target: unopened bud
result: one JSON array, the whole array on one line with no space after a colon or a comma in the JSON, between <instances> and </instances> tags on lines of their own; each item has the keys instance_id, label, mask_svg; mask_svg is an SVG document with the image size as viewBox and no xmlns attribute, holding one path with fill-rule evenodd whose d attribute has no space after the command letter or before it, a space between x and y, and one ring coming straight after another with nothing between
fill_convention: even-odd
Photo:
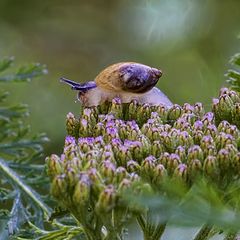
<instances>
[{"instance_id":1,"label":"unopened bud","mask_svg":"<svg viewBox=\"0 0 240 240\"><path fill-rule=\"evenodd\" d=\"M78 146L80 151L84 153L86 153L91 150L93 149L94 138L90 137L80 137L78 140Z\"/></svg>"},{"instance_id":2,"label":"unopened bud","mask_svg":"<svg viewBox=\"0 0 240 240\"><path fill-rule=\"evenodd\" d=\"M207 176L216 178L218 174L218 166L216 157L212 156L208 156L204 161L203 168L204 174Z\"/></svg>"},{"instance_id":3,"label":"unopened bud","mask_svg":"<svg viewBox=\"0 0 240 240\"><path fill-rule=\"evenodd\" d=\"M147 121L148 118L149 120L150 116L150 108L149 104L142 104L144 105L140 105L138 108L137 115L137 122L141 125Z\"/></svg>"},{"instance_id":4,"label":"unopened bud","mask_svg":"<svg viewBox=\"0 0 240 240\"><path fill-rule=\"evenodd\" d=\"M227 87L222 87L219 91L219 97L225 94L229 94L230 93L230 89L226 88Z\"/></svg>"},{"instance_id":5,"label":"unopened bud","mask_svg":"<svg viewBox=\"0 0 240 240\"><path fill-rule=\"evenodd\" d=\"M98 172L96 168L92 168L90 169L89 169L87 173L89 178L91 182L91 184L93 196L97 200L100 193L104 188L105 184L104 186L104 181L101 176L99 172Z\"/></svg>"},{"instance_id":6,"label":"unopened bud","mask_svg":"<svg viewBox=\"0 0 240 240\"><path fill-rule=\"evenodd\" d=\"M107 142L109 142L113 139L119 138L118 131L119 130L115 127L106 127L106 131L105 140Z\"/></svg>"},{"instance_id":7,"label":"unopened bud","mask_svg":"<svg viewBox=\"0 0 240 240\"><path fill-rule=\"evenodd\" d=\"M202 131L200 130L193 130L192 133L194 144L200 145L202 139L204 135Z\"/></svg>"},{"instance_id":8,"label":"unopened bud","mask_svg":"<svg viewBox=\"0 0 240 240\"><path fill-rule=\"evenodd\" d=\"M228 95L234 104L236 103L240 103L240 98L239 94L235 91L231 90L228 94Z\"/></svg>"},{"instance_id":9,"label":"unopened bud","mask_svg":"<svg viewBox=\"0 0 240 240\"><path fill-rule=\"evenodd\" d=\"M203 122L200 120L198 120L193 124L193 128L196 132L197 130L202 131L204 127L204 126Z\"/></svg>"},{"instance_id":10,"label":"unopened bud","mask_svg":"<svg viewBox=\"0 0 240 240\"><path fill-rule=\"evenodd\" d=\"M207 149L208 146L216 144L215 143L213 139L210 135L206 135L208 136L203 136L203 138L201 140L200 147L203 149L201 150Z\"/></svg>"},{"instance_id":11,"label":"unopened bud","mask_svg":"<svg viewBox=\"0 0 240 240\"><path fill-rule=\"evenodd\" d=\"M240 103L235 103L235 104L232 110L232 120L233 124L235 124L239 129L240 127Z\"/></svg>"},{"instance_id":12,"label":"unopened bud","mask_svg":"<svg viewBox=\"0 0 240 240\"><path fill-rule=\"evenodd\" d=\"M138 107L138 102L135 100L133 100L129 105L129 119L136 119L136 115Z\"/></svg>"},{"instance_id":13,"label":"unopened bud","mask_svg":"<svg viewBox=\"0 0 240 240\"><path fill-rule=\"evenodd\" d=\"M114 98L112 101L110 112L117 118L122 118L123 106L121 102L121 99L119 98Z\"/></svg>"},{"instance_id":14,"label":"unopened bud","mask_svg":"<svg viewBox=\"0 0 240 240\"><path fill-rule=\"evenodd\" d=\"M164 179L165 179L167 175L167 171L164 166L165 165L159 164L154 168L153 175L153 183L157 185L161 184Z\"/></svg>"},{"instance_id":15,"label":"unopened bud","mask_svg":"<svg viewBox=\"0 0 240 240\"><path fill-rule=\"evenodd\" d=\"M100 171L103 177L105 177L105 178L108 183L112 182L113 178L115 174L116 167L112 162L108 161L103 161L101 164L101 166Z\"/></svg>"},{"instance_id":16,"label":"unopened bud","mask_svg":"<svg viewBox=\"0 0 240 240\"><path fill-rule=\"evenodd\" d=\"M182 181L187 182L188 173L187 166L186 164L179 164L175 169L173 175L173 177L175 177L180 180L184 180Z\"/></svg>"},{"instance_id":17,"label":"unopened bud","mask_svg":"<svg viewBox=\"0 0 240 240\"><path fill-rule=\"evenodd\" d=\"M131 153L132 158L140 162L145 156L145 154L143 148L142 143L138 141L133 141L125 140L124 142L124 146L126 146L129 150Z\"/></svg>"},{"instance_id":18,"label":"unopened bud","mask_svg":"<svg viewBox=\"0 0 240 240\"><path fill-rule=\"evenodd\" d=\"M194 113L199 116L202 117L205 113L205 111L202 103L200 102L198 102L194 104Z\"/></svg>"},{"instance_id":19,"label":"unopened bud","mask_svg":"<svg viewBox=\"0 0 240 240\"><path fill-rule=\"evenodd\" d=\"M164 105L159 105L157 106L155 111L158 113L161 118L163 122L166 122L168 117L168 110L166 106Z\"/></svg>"},{"instance_id":20,"label":"unopened bud","mask_svg":"<svg viewBox=\"0 0 240 240\"><path fill-rule=\"evenodd\" d=\"M134 172L135 173L139 173L140 169L140 165L135 161L133 160L131 160L127 162L127 168L128 172L133 173Z\"/></svg>"},{"instance_id":21,"label":"unopened bud","mask_svg":"<svg viewBox=\"0 0 240 240\"><path fill-rule=\"evenodd\" d=\"M162 143L160 142L162 141L154 141L151 146L151 154L156 157L160 157L160 156L164 151L165 149Z\"/></svg>"},{"instance_id":22,"label":"unopened bud","mask_svg":"<svg viewBox=\"0 0 240 240\"><path fill-rule=\"evenodd\" d=\"M201 174L202 170L202 164L200 160L196 159L192 159L188 164L188 171L190 180L193 181L195 179Z\"/></svg>"},{"instance_id":23,"label":"unopened bud","mask_svg":"<svg viewBox=\"0 0 240 240\"><path fill-rule=\"evenodd\" d=\"M223 148L228 144L235 144L235 142L233 136L229 134L223 133L225 132L220 132L216 138L216 145L217 149L219 149Z\"/></svg>"},{"instance_id":24,"label":"unopened bud","mask_svg":"<svg viewBox=\"0 0 240 240\"><path fill-rule=\"evenodd\" d=\"M124 180L123 178L119 185L118 190L119 191L121 192L129 188L132 184L132 182L130 180L125 178Z\"/></svg>"},{"instance_id":25,"label":"unopened bud","mask_svg":"<svg viewBox=\"0 0 240 240\"><path fill-rule=\"evenodd\" d=\"M90 124L89 123L86 119L82 118L81 118L79 122L79 136L82 137L87 137L89 133L89 128Z\"/></svg>"},{"instance_id":26,"label":"unopened bud","mask_svg":"<svg viewBox=\"0 0 240 240\"><path fill-rule=\"evenodd\" d=\"M220 122L218 126L218 131L221 132L226 132L226 128L227 130L230 126L231 125L228 121L224 120Z\"/></svg>"},{"instance_id":27,"label":"unopened bud","mask_svg":"<svg viewBox=\"0 0 240 240\"><path fill-rule=\"evenodd\" d=\"M115 158L117 162L117 165L121 166L126 167L127 162L132 159L132 156L130 151L129 148L123 145L118 148L118 151L116 151Z\"/></svg>"},{"instance_id":28,"label":"unopened bud","mask_svg":"<svg viewBox=\"0 0 240 240\"><path fill-rule=\"evenodd\" d=\"M105 135L106 131L105 126L102 122L98 122L95 126L94 130L96 135L96 136L100 136Z\"/></svg>"},{"instance_id":29,"label":"unopened bud","mask_svg":"<svg viewBox=\"0 0 240 240\"><path fill-rule=\"evenodd\" d=\"M86 174L83 174L80 178L80 179L77 183L74 190L73 197L72 196L74 204L78 207L81 212L82 207L83 208L86 208L90 203L90 186L91 188L90 180Z\"/></svg>"},{"instance_id":30,"label":"unopened bud","mask_svg":"<svg viewBox=\"0 0 240 240\"><path fill-rule=\"evenodd\" d=\"M73 136L77 138L78 137L79 123L79 122L71 112L70 111L67 115L66 120L66 126L67 134L71 136Z\"/></svg>"},{"instance_id":31,"label":"unopened bud","mask_svg":"<svg viewBox=\"0 0 240 240\"><path fill-rule=\"evenodd\" d=\"M214 138L215 137L217 133L217 129L215 125L214 124L210 124L210 126L209 124L204 132L205 135L209 135L213 137Z\"/></svg>"},{"instance_id":32,"label":"unopened bud","mask_svg":"<svg viewBox=\"0 0 240 240\"><path fill-rule=\"evenodd\" d=\"M180 161L182 162L186 162L187 157L186 152L186 150L184 146L178 146L175 151L175 155L176 154L180 157Z\"/></svg>"},{"instance_id":33,"label":"unopened bud","mask_svg":"<svg viewBox=\"0 0 240 240\"><path fill-rule=\"evenodd\" d=\"M154 123L157 124L163 124L163 121L161 119L161 117L160 117L158 112L151 112L151 114L150 119L154 120Z\"/></svg>"},{"instance_id":34,"label":"unopened bud","mask_svg":"<svg viewBox=\"0 0 240 240\"><path fill-rule=\"evenodd\" d=\"M170 175L173 173L176 168L181 162L179 155L175 154L171 154L166 153L162 154L162 155L159 160L165 167Z\"/></svg>"},{"instance_id":35,"label":"unopened bud","mask_svg":"<svg viewBox=\"0 0 240 240\"><path fill-rule=\"evenodd\" d=\"M181 106L177 105L179 104L174 104L168 111L168 121L172 122L177 120L181 115L183 110L182 110Z\"/></svg>"},{"instance_id":36,"label":"unopened bud","mask_svg":"<svg viewBox=\"0 0 240 240\"><path fill-rule=\"evenodd\" d=\"M215 145L208 145L207 147L203 148L202 148L204 156L205 157L210 156L208 155L212 156L215 156L217 154L217 150Z\"/></svg>"},{"instance_id":37,"label":"unopened bud","mask_svg":"<svg viewBox=\"0 0 240 240\"><path fill-rule=\"evenodd\" d=\"M118 167L115 171L114 181L118 183L120 183L123 179L127 177L128 174L125 168L120 166L121 167Z\"/></svg>"},{"instance_id":38,"label":"unopened bud","mask_svg":"<svg viewBox=\"0 0 240 240\"><path fill-rule=\"evenodd\" d=\"M218 152L217 157L218 165L221 171L225 172L224 173L228 171L231 163L231 158L228 150L224 149L222 149Z\"/></svg>"},{"instance_id":39,"label":"unopened bud","mask_svg":"<svg viewBox=\"0 0 240 240\"><path fill-rule=\"evenodd\" d=\"M153 174L155 166L156 166L156 158L154 156L150 156L146 158L144 159L146 160L142 161L141 166L141 174L145 179L149 181L153 178Z\"/></svg>"},{"instance_id":40,"label":"unopened bud","mask_svg":"<svg viewBox=\"0 0 240 240\"><path fill-rule=\"evenodd\" d=\"M63 173L63 164L58 156L54 154L53 154L49 157L47 157L45 161L46 161L47 167L47 173L50 178L54 178L57 175L59 175Z\"/></svg>"},{"instance_id":41,"label":"unopened bud","mask_svg":"<svg viewBox=\"0 0 240 240\"><path fill-rule=\"evenodd\" d=\"M181 117L181 118L185 119L185 121L191 125L193 125L196 121L198 118L196 114L194 113L183 113Z\"/></svg>"},{"instance_id":42,"label":"unopened bud","mask_svg":"<svg viewBox=\"0 0 240 240\"><path fill-rule=\"evenodd\" d=\"M203 152L200 146L196 145L193 146L188 149L188 162L189 162L194 159L199 159L201 161L203 160L204 156Z\"/></svg>"},{"instance_id":43,"label":"unopened bud","mask_svg":"<svg viewBox=\"0 0 240 240\"><path fill-rule=\"evenodd\" d=\"M229 152L229 156L231 159L234 155L238 153L238 150L236 146L232 144L228 144L223 148L225 149Z\"/></svg>"},{"instance_id":44,"label":"unopened bud","mask_svg":"<svg viewBox=\"0 0 240 240\"><path fill-rule=\"evenodd\" d=\"M139 136L137 140L140 142L141 142L142 146L142 151L144 156L148 155L149 153L150 155L151 144L149 140L146 136L142 135L140 136Z\"/></svg>"},{"instance_id":45,"label":"unopened bud","mask_svg":"<svg viewBox=\"0 0 240 240\"><path fill-rule=\"evenodd\" d=\"M194 111L194 107L188 103L184 103L183 108L183 112L186 113L193 113Z\"/></svg>"},{"instance_id":46,"label":"unopened bud","mask_svg":"<svg viewBox=\"0 0 240 240\"><path fill-rule=\"evenodd\" d=\"M82 116L83 119L85 119L93 126L95 125L97 121L96 120L95 114L94 113L94 109L86 108L84 108Z\"/></svg>"},{"instance_id":47,"label":"unopened bud","mask_svg":"<svg viewBox=\"0 0 240 240\"><path fill-rule=\"evenodd\" d=\"M115 189L114 189L113 185L107 185L104 190L100 193L98 201L96 204L96 210L98 214L101 214L108 213L115 207L117 198Z\"/></svg>"},{"instance_id":48,"label":"unopened bud","mask_svg":"<svg viewBox=\"0 0 240 240\"><path fill-rule=\"evenodd\" d=\"M65 171L67 182L68 180L68 187L73 187L75 184L77 180L77 176L76 171L74 168L70 168L70 167Z\"/></svg>"},{"instance_id":49,"label":"unopened bud","mask_svg":"<svg viewBox=\"0 0 240 240\"><path fill-rule=\"evenodd\" d=\"M240 135L239 131L237 127L238 126L232 125L231 125L227 128L226 128L225 132L228 134L232 135L236 140Z\"/></svg>"},{"instance_id":50,"label":"unopened bud","mask_svg":"<svg viewBox=\"0 0 240 240\"><path fill-rule=\"evenodd\" d=\"M210 124L214 124L214 114L211 112L207 112L207 114L206 112L202 118L203 125L206 127Z\"/></svg>"},{"instance_id":51,"label":"unopened bud","mask_svg":"<svg viewBox=\"0 0 240 240\"><path fill-rule=\"evenodd\" d=\"M231 162L232 164L232 166L234 170L237 174L239 177L240 175L240 152L236 153L233 157Z\"/></svg>"},{"instance_id":52,"label":"unopened bud","mask_svg":"<svg viewBox=\"0 0 240 240\"><path fill-rule=\"evenodd\" d=\"M60 199L65 198L65 196L67 188L67 183L66 179L65 174L60 174L62 175L57 175L53 180L51 188L51 194L56 198L62 200Z\"/></svg>"},{"instance_id":53,"label":"unopened bud","mask_svg":"<svg viewBox=\"0 0 240 240\"><path fill-rule=\"evenodd\" d=\"M191 130L191 124L183 117L179 118L175 121L175 122L173 126L174 128L179 129L183 131L186 131Z\"/></svg>"},{"instance_id":54,"label":"unopened bud","mask_svg":"<svg viewBox=\"0 0 240 240\"><path fill-rule=\"evenodd\" d=\"M179 144L182 145L189 147L189 146L193 145L193 139L189 133L185 131L182 131L179 135Z\"/></svg>"}]
</instances>

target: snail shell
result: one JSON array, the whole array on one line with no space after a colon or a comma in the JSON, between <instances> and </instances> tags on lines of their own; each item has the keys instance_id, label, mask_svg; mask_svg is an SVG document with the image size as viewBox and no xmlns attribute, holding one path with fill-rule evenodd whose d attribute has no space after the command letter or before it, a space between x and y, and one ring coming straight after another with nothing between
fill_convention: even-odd
<instances>
[{"instance_id":1,"label":"snail shell","mask_svg":"<svg viewBox=\"0 0 240 240\"><path fill-rule=\"evenodd\" d=\"M96 76L95 81L97 86L105 90L119 92L123 91L125 92L140 93L144 93L148 91L154 87L158 81L162 74L161 70L147 66L146 65L133 62L124 62L120 63L114 64L106 68Z\"/></svg>"}]
</instances>

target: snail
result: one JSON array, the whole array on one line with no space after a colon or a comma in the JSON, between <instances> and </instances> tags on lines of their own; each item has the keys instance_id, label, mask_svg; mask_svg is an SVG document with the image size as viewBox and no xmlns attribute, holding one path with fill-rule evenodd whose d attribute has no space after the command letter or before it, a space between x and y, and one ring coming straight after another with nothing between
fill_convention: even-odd
<instances>
[{"instance_id":1,"label":"snail","mask_svg":"<svg viewBox=\"0 0 240 240\"><path fill-rule=\"evenodd\" d=\"M150 67L146 65L138 63L132 62L120 62L112 65L106 68L97 75L94 81L90 81L85 83L78 83L71 80L64 78L59 79L65 83L71 86L72 90L78 90L78 100L86 107L97 106L106 101L111 101L114 97L119 97L123 103L128 103L135 99L142 104L146 103L152 105L157 105L162 104L168 107L172 106L172 102L155 86L162 75L162 71L158 69Z\"/></svg>"}]
</instances>

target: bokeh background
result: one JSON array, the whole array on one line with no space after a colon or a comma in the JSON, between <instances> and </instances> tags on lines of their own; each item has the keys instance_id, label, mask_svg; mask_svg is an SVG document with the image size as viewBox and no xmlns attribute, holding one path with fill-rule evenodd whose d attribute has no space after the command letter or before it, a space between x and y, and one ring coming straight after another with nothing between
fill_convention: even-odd
<instances>
[{"instance_id":1,"label":"bokeh background","mask_svg":"<svg viewBox=\"0 0 240 240\"><path fill-rule=\"evenodd\" d=\"M228 68L228 61L230 56L239 50L240 22L240 0L234 0L114 0L53 0L49 1L23 0L0 0L0 56L15 56L17 64L32 62L46 63L48 67L49 74L32 82L12 85L1 84L0 88L9 89L12 93L11 102L24 102L30 105L31 115L29 119L33 132L46 132L52 141L46 145L46 153L61 153L65 132L65 115L70 111L77 114L80 107L79 103L75 103L75 93L66 86L59 83L59 77L64 76L77 81L92 80L100 70L109 65L121 61L134 61L161 68L164 74L158 85L169 97L173 102L181 104L185 102L193 103L199 101L203 102L206 107L210 107L212 97L216 95L219 88L225 84L224 74Z\"/></svg>"}]
</instances>

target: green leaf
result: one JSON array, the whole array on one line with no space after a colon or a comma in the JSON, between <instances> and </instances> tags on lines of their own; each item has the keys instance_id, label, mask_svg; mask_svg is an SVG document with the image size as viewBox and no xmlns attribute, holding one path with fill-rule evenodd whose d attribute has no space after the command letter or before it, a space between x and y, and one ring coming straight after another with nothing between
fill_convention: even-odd
<instances>
[{"instance_id":1,"label":"green leaf","mask_svg":"<svg viewBox=\"0 0 240 240\"><path fill-rule=\"evenodd\" d=\"M8 167L4 160L0 158L0 170L5 177L9 180L10 180L11 184L18 187L25 195L27 197L30 199L43 211L47 218L49 218L51 210L50 209L41 199L41 197L36 192L23 182L17 174L12 170Z\"/></svg>"},{"instance_id":2,"label":"green leaf","mask_svg":"<svg viewBox=\"0 0 240 240\"><path fill-rule=\"evenodd\" d=\"M29 112L27 106L28 105L22 104L18 104L18 105L10 107L0 107L0 116L10 119L13 118L22 118L28 116Z\"/></svg>"},{"instance_id":3,"label":"green leaf","mask_svg":"<svg viewBox=\"0 0 240 240\"><path fill-rule=\"evenodd\" d=\"M232 89L240 92L240 72L238 70L230 69L229 69L225 75L227 78L227 80L226 80L230 85ZM240 66L240 53L236 53L230 60L230 63L237 66Z\"/></svg>"},{"instance_id":4,"label":"green leaf","mask_svg":"<svg viewBox=\"0 0 240 240\"><path fill-rule=\"evenodd\" d=\"M15 74L6 75L4 76L0 76L0 82L6 82L17 81L15 82L24 81L30 81L35 77L36 77L47 74L48 73L45 65L43 65L38 63L35 63L25 66L19 68Z\"/></svg>"},{"instance_id":5,"label":"green leaf","mask_svg":"<svg viewBox=\"0 0 240 240\"><path fill-rule=\"evenodd\" d=\"M9 94L9 92L1 92L0 95L0 103L6 100L6 99Z\"/></svg>"},{"instance_id":6,"label":"green leaf","mask_svg":"<svg viewBox=\"0 0 240 240\"><path fill-rule=\"evenodd\" d=\"M240 66L240 53L238 53L233 56L232 57L230 60L231 63L236 65Z\"/></svg>"},{"instance_id":7,"label":"green leaf","mask_svg":"<svg viewBox=\"0 0 240 240\"><path fill-rule=\"evenodd\" d=\"M4 71L5 70L10 67L14 60L14 57L6 57L0 60L0 72Z\"/></svg>"},{"instance_id":8,"label":"green leaf","mask_svg":"<svg viewBox=\"0 0 240 240\"><path fill-rule=\"evenodd\" d=\"M227 74L225 75L228 77L232 80L235 80L236 82L240 82L240 72L233 70L228 70Z\"/></svg>"}]
</instances>

